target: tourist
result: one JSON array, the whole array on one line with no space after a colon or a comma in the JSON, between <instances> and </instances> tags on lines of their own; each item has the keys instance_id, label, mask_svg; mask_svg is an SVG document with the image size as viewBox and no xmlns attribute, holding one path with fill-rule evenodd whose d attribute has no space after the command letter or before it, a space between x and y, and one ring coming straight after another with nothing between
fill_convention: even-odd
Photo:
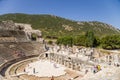
<instances>
[{"instance_id":1,"label":"tourist","mask_svg":"<svg viewBox=\"0 0 120 80\"><path fill-rule=\"evenodd\" d=\"M87 68L85 71L85 74L89 73L88 72Z\"/></svg>"},{"instance_id":2,"label":"tourist","mask_svg":"<svg viewBox=\"0 0 120 80\"><path fill-rule=\"evenodd\" d=\"M35 75L35 68L33 68L33 72Z\"/></svg>"},{"instance_id":3,"label":"tourist","mask_svg":"<svg viewBox=\"0 0 120 80\"><path fill-rule=\"evenodd\" d=\"M97 65L97 70L100 71L101 70L101 66L99 65Z\"/></svg>"},{"instance_id":4,"label":"tourist","mask_svg":"<svg viewBox=\"0 0 120 80\"><path fill-rule=\"evenodd\" d=\"M51 80L54 80L54 77L52 75Z\"/></svg>"},{"instance_id":5,"label":"tourist","mask_svg":"<svg viewBox=\"0 0 120 80\"><path fill-rule=\"evenodd\" d=\"M26 69L24 67L24 72L26 72Z\"/></svg>"},{"instance_id":6,"label":"tourist","mask_svg":"<svg viewBox=\"0 0 120 80\"><path fill-rule=\"evenodd\" d=\"M97 66L94 66L93 71L93 73L96 73L97 71Z\"/></svg>"},{"instance_id":7,"label":"tourist","mask_svg":"<svg viewBox=\"0 0 120 80\"><path fill-rule=\"evenodd\" d=\"M117 67L119 67L120 66L117 62Z\"/></svg>"}]
</instances>

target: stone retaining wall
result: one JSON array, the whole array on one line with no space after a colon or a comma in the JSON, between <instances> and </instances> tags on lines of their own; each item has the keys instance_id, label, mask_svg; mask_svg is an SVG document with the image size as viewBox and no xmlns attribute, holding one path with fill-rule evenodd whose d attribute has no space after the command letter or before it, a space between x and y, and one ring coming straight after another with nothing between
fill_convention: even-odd
<instances>
[{"instance_id":1,"label":"stone retaining wall","mask_svg":"<svg viewBox=\"0 0 120 80\"><path fill-rule=\"evenodd\" d=\"M32 56L28 56L20 58L15 59L8 61L7 62L0 65L0 73L3 77L4 76L5 70L11 65L22 60L29 59L27 58L37 57L39 55L30 55Z\"/></svg>"},{"instance_id":2,"label":"stone retaining wall","mask_svg":"<svg viewBox=\"0 0 120 80\"><path fill-rule=\"evenodd\" d=\"M12 40L12 42L16 42L16 41L20 42L24 42L28 41L26 35L27 34L23 31L17 30L0 30L0 39L1 37L0 42L8 42L10 39L10 43L11 41ZM11 38L12 36L12 39ZM13 39L14 38L16 39ZM8 39L9 39L9 40L8 41Z\"/></svg>"}]
</instances>

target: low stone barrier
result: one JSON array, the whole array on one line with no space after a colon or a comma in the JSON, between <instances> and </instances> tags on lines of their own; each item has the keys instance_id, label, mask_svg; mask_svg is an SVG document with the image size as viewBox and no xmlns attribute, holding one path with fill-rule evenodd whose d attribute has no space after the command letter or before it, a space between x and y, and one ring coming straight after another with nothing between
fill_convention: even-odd
<instances>
[{"instance_id":1,"label":"low stone barrier","mask_svg":"<svg viewBox=\"0 0 120 80\"><path fill-rule=\"evenodd\" d=\"M23 58L18 58L11 60L7 61L7 62L0 65L0 74L3 76L5 76L5 72L8 67L13 64L20 61L30 58L37 57L39 55L29 55L31 56L21 57Z\"/></svg>"}]
</instances>

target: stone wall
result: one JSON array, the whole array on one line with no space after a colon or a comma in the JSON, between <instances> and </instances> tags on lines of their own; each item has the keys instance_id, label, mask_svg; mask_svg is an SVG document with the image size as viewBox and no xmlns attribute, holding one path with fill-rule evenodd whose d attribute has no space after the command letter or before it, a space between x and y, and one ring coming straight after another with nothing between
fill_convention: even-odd
<instances>
[{"instance_id":1,"label":"stone wall","mask_svg":"<svg viewBox=\"0 0 120 80\"><path fill-rule=\"evenodd\" d=\"M22 28L20 29L26 33L27 40L28 39L29 40L31 40L31 38L32 34L36 34L37 36L37 37L36 41L40 41L40 40L42 36L42 34L40 30L36 30L32 29L31 25L29 24L17 23L15 23L15 24L17 28L18 29Z\"/></svg>"},{"instance_id":2,"label":"stone wall","mask_svg":"<svg viewBox=\"0 0 120 80\"><path fill-rule=\"evenodd\" d=\"M31 56L21 57L23 58L18 58L7 61L7 62L0 65L0 73L3 77L5 74L5 70L11 65L17 62L30 58L37 57L39 55L29 55Z\"/></svg>"},{"instance_id":3,"label":"stone wall","mask_svg":"<svg viewBox=\"0 0 120 80\"><path fill-rule=\"evenodd\" d=\"M0 42L25 42L28 41L26 37L26 35L24 31L20 31L8 30L0 30ZM14 41L12 41L12 40L13 40Z\"/></svg>"},{"instance_id":4,"label":"stone wall","mask_svg":"<svg viewBox=\"0 0 120 80\"><path fill-rule=\"evenodd\" d=\"M13 21L9 20L7 21L1 21L0 24L0 30L15 30L16 28L16 27Z\"/></svg>"},{"instance_id":5,"label":"stone wall","mask_svg":"<svg viewBox=\"0 0 120 80\"><path fill-rule=\"evenodd\" d=\"M5 39L3 37L7 37L8 39L9 37L15 37L17 41L17 42L26 42L26 41L32 41L32 34L35 34L36 35L36 40L37 42L42 42L43 39L42 39L42 34L40 30L34 30L34 29L33 30L30 24L23 24L23 23L14 23L13 21L9 20L8 21L2 21L0 22L0 37L2 37L4 40L2 40L0 39L0 42L2 42L3 41L4 43ZM8 43L9 39L6 40ZM14 43L14 40L13 40ZM11 40L10 41L11 42Z\"/></svg>"},{"instance_id":6,"label":"stone wall","mask_svg":"<svg viewBox=\"0 0 120 80\"><path fill-rule=\"evenodd\" d=\"M0 42L17 42L17 39L14 37L0 37Z\"/></svg>"}]
</instances>

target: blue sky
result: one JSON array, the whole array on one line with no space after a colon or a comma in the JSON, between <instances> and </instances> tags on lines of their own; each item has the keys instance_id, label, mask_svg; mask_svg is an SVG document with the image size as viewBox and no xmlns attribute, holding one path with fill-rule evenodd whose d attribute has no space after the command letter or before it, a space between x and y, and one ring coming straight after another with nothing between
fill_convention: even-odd
<instances>
[{"instance_id":1,"label":"blue sky","mask_svg":"<svg viewBox=\"0 0 120 80\"><path fill-rule=\"evenodd\" d=\"M79 21L98 21L107 23L112 25L120 29L120 0L0 0L0 14L13 13L20 13L37 14L50 14L63 17L69 19Z\"/></svg>"}]
</instances>

